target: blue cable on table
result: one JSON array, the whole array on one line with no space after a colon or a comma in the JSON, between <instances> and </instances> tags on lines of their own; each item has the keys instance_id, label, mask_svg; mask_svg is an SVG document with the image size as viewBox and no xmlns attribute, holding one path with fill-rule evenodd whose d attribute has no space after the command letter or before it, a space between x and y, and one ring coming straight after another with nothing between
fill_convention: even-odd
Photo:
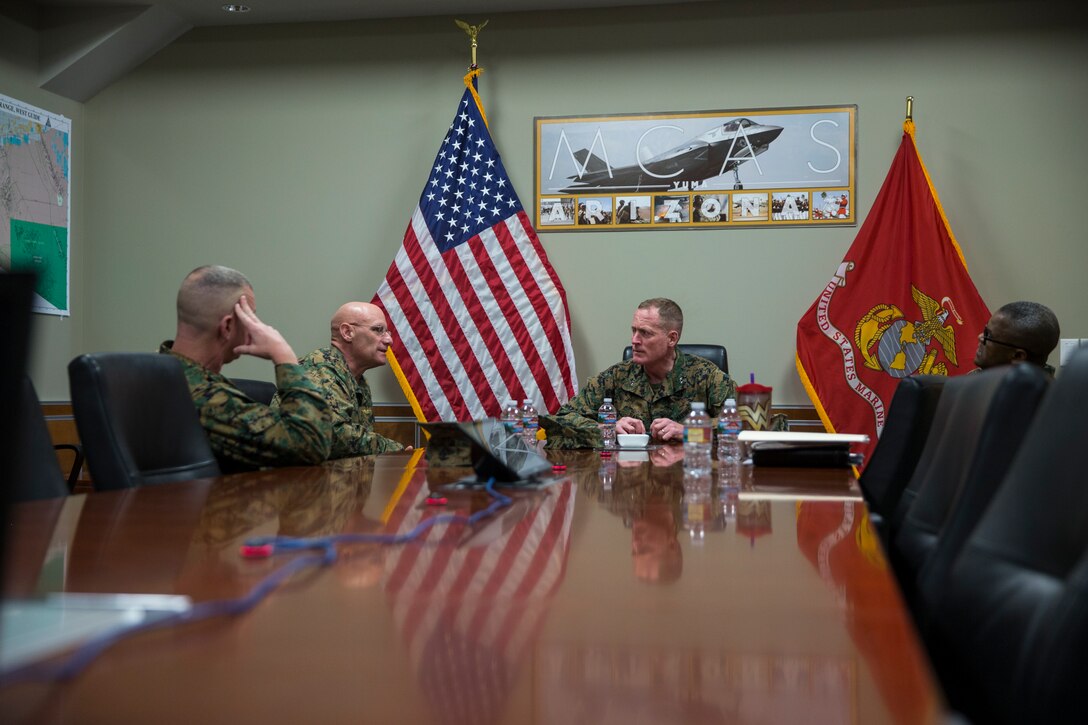
<instances>
[{"instance_id":1,"label":"blue cable on table","mask_svg":"<svg viewBox=\"0 0 1088 725\"><path fill-rule=\"evenodd\" d=\"M103 652L122 640L139 633L222 616L236 616L249 611L291 577L312 566L329 566L337 561L337 544L376 543L391 545L411 542L436 525L443 523L472 525L512 504L512 499L495 490L493 477L487 483L485 489L494 500L485 508L468 516L460 514L444 514L423 520L410 531L403 534L342 534L325 537L303 538L272 536L247 540L243 549L262 548L262 555L319 548L322 553L296 558L272 572L255 585L246 595L234 599L209 601L196 604L186 611L170 614L155 620L142 622L99 635L79 647L63 660L55 663L34 662L14 669L0 678L0 687L24 681L45 680L66 680L75 677Z\"/></svg>"}]
</instances>

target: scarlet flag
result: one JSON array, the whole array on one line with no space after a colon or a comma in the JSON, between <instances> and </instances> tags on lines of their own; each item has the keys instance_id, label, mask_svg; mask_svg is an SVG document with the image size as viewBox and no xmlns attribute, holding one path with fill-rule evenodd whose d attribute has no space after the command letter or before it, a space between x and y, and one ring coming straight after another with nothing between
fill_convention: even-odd
<instances>
[{"instance_id":1,"label":"scarlet flag","mask_svg":"<svg viewBox=\"0 0 1088 725\"><path fill-rule=\"evenodd\" d=\"M828 431L868 434L874 447L885 422L886 410L899 379L914 374L956 375L971 371L977 338L991 315L969 276L963 254L950 229L930 179L916 149L913 122L904 123L903 139L884 183L865 222L832 279L798 323L796 362L799 376Z\"/></svg>"},{"instance_id":2,"label":"scarlet flag","mask_svg":"<svg viewBox=\"0 0 1088 725\"><path fill-rule=\"evenodd\" d=\"M555 411L578 391L564 290L510 182L489 133L474 82L479 70L464 76L467 87L409 223L403 242L372 302L384 309L392 327L391 366L419 420L471 420L498 416L505 400L531 398L539 411Z\"/></svg>"}]
</instances>

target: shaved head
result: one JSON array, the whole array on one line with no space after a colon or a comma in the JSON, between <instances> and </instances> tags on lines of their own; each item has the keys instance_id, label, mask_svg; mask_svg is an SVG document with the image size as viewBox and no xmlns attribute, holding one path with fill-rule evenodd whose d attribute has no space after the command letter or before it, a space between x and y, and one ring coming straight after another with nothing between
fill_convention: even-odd
<instances>
[{"instance_id":1,"label":"shaved head","mask_svg":"<svg viewBox=\"0 0 1088 725\"><path fill-rule=\"evenodd\" d=\"M224 316L232 314L235 303L244 294L252 295L252 286L247 278L241 272L224 266L210 265L197 268L188 274L182 283L177 296L177 313L179 325L186 325L200 332L205 333L213 331Z\"/></svg>"},{"instance_id":2,"label":"shaved head","mask_svg":"<svg viewBox=\"0 0 1088 725\"><path fill-rule=\"evenodd\" d=\"M331 321L331 331L332 345L342 352L351 372L358 377L366 370L386 364L386 351L393 341L384 313L380 307L370 303L356 301L343 304L334 314Z\"/></svg>"},{"instance_id":3,"label":"shaved head","mask_svg":"<svg viewBox=\"0 0 1088 725\"><path fill-rule=\"evenodd\" d=\"M341 337L340 330L341 324L351 324L362 325L367 324L376 319L384 320L384 316L380 308L370 303L357 301L346 303L340 306L333 315L330 326L333 340Z\"/></svg>"}]
</instances>

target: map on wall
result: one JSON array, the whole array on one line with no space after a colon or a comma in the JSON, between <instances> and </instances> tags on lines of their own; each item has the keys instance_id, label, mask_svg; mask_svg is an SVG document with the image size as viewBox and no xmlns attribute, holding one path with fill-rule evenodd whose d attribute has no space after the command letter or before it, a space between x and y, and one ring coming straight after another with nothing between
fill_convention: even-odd
<instances>
[{"instance_id":1,"label":"map on wall","mask_svg":"<svg viewBox=\"0 0 1088 725\"><path fill-rule=\"evenodd\" d=\"M70 314L69 305L71 120L0 94L0 272L31 271L38 275L34 311L65 316Z\"/></svg>"}]
</instances>

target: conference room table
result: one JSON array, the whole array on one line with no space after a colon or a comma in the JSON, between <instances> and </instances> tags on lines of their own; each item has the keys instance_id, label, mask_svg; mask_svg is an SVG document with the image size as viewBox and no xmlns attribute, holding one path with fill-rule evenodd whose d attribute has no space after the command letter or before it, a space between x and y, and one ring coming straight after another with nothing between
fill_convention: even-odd
<instances>
[{"instance_id":1,"label":"conference room table","mask_svg":"<svg viewBox=\"0 0 1088 725\"><path fill-rule=\"evenodd\" d=\"M594 451L546 452L559 468L549 486L509 493L512 503L473 523L438 523L407 544L338 544L336 562L297 574L247 612L137 634L114 645L71 681L13 683L0 690L4 721L103 723L474 723L923 723L943 720L944 703L849 470L717 466L708 476L685 473L678 447L603 455ZM188 595L194 603L240 598L267 575L306 552L247 559L240 548L255 536L323 537L345 533L406 534L434 516L484 512L493 501L484 490L449 490L447 485L473 476L471 468L444 467L415 451L19 504L13 510L4 588L9 599L64 592Z\"/></svg>"}]
</instances>

